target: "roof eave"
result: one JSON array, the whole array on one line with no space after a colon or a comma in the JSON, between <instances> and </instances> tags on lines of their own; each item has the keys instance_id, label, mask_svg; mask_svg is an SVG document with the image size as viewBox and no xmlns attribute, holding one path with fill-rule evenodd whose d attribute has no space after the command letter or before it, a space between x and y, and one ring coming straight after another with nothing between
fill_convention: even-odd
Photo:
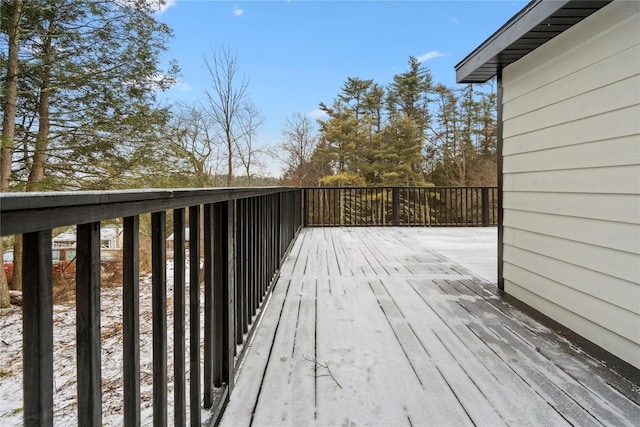
<instances>
[{"instance_id":1,"label":"roof eave","mask_svg":"<svg viewBox=\"0 0 640 427\"><path fill-rule=\"evenodd\" d=\"M456 72L456 82L461 83L483 83L495 76L499 68L511 64L578 22L613 0L591 1L567 0L533 0L470 54L455 66ZM567 18L562 16L565 8L581 11L574 16ZM565 21L562 25L550 24L554 19ZM522 42L526 36L527 43ZM547 24L540 27L547 20Z\"/></svg>"}]
</instances>

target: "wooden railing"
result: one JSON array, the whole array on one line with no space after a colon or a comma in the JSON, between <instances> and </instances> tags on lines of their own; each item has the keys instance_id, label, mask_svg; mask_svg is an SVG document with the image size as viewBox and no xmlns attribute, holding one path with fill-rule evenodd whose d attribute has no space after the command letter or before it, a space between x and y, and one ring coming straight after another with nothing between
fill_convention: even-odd
<instances>
[{"instance_id":1,"label":"wooden railing","mask_svg":"<svg viewBox=\"0 0 640 427\"><path fill-rule=\"evenodd\" d=\"M303 218L305 226L483 226L497 225L497 187L309 187L303 189Z\"/></svg>"},{"instance_id":2,"label":"wooden railing","mask_svg":"<svg viewBox=\"0 0 640 427\"><path fill-rule=\"evenodd\" d=\"M120 217L124 225L122 269L123 303L123 398L124 426L148 424L149 420L141 420L140 381L140 218L150 216L153 356L153 425L163 426L168 424L167 306L169 297L173 306L173 424L198 426L217 422L233 388L234 374L242 357L243 345L251 336L260 306L278 277L280 266L301 225L301 191L290 188L241 189L52 193L7 193L0 196L0 235L23 234L23 413L25 425L53 425L54 419L52 229L63 226L77 226L76 289L76 325L78 426L100 426L102 422L100 295L101 284L100 255L100 222ZM166 248L167 213L173 217L169 225L174 231L174 266L173 295L167 295ZM186 299L186 263L189 267L189 283L203 283L204 302L200 298L201 286L190 286ZM189 329L185 330L186 310L189 314ZM185 356L188 352L189 374L185 368ZM204 314L204 326L200 322L200 312Z\"/></svg>"},{"instance_id":3,"label":"wooden railing","mask_svg":"<svg viewBox=\"0 0 640 427\"><path fill-rule=\"evenodd\" d=\"M23 235L23 416L25 425L52 425L54 421L54 386L52 237L55 227L75 226L77 235L75 268L78 426L98 426L102 425L101 342L101 263L100 222L118 220L123 226L122 259L122 368L123 424L131 427L150 422L141 416L141 339L140 326L141 276L142 230L150 237L152 343L152 414L154 426L217 424L233 388L234 377L260 314L262 305L278 277L280 267L301 226L386 225L435 226L487 226L496 224L496 187L346 187L340 188L256 188L193 190L140 190L101 192L45 193L5 193L0 196L0 236ZM167 253L173 257L173 281L167 279ZM173 248L167 249L167 229L174 230ZM173 327L173 346L168 346L168 323ZM169 399L168 377L173 376L173 399ZM173 306L173 321L168 321L167 306ZM168 354L172 358L173 372L169 372ZM172 282L173 294L168 296L167 289ZM169 411L174 414L172 422L168 418Z\"/></svg>"}]
</instances>

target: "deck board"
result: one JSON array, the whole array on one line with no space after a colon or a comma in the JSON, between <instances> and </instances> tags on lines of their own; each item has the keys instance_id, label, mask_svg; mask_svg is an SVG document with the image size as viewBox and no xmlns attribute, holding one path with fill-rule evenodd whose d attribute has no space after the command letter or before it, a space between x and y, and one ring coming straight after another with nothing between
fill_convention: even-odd
<instances>
[{"instance_id":1,"label":"deck board","mask_svg":"<svg viewBox=\"0 0 640 427\"><path fill-rule=\"evenodd\" d=\"M640 420L640 406L616 390L614 382L595 374L602 367L584 354L569 351L568 342L506 303L495 291L495 285L480 278L492 275L484 265L475 274L473 261L465 267L454 260L454 251L441 251L442 230L432 236L427 229L361 228L314 228L302 230L284 266L239 375L221 425L229 426L378 425L382 426L463 425L631 425ZM480 259L492 258L485 252L477 254Z\"/></svg>"}]
</instances>

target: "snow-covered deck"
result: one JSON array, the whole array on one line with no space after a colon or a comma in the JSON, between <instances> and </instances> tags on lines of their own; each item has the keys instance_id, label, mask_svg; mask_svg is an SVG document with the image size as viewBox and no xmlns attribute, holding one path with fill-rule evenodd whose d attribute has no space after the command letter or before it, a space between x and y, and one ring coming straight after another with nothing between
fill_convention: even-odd
<instances>
[{"instance_id":1,"label":"snow-covered deck","mask_svg":"<svg viewBox=\"0 0 640 427\"><path fill-rule=\"evenodd\" d=\"M222 421L225 426L291 425L299 426L414 425L632 425L640 421L640 406L617 390L639 393L632 385L568 344L565 340L503 301L496 292L496 228L434 229L430 228L314 228L302 230L285 265L254 337Z\"/></svg>"}]
</instances>

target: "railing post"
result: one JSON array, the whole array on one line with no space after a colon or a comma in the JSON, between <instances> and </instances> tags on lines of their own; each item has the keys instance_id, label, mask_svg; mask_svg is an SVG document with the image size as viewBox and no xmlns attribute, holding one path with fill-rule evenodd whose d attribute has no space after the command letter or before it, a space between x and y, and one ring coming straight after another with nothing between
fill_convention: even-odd
<instances>
[{"instance_id":1,"label":"railing post","mask_svg":"<svg viewBox=\"0 0 640 427\"><path fill-rule=\"evenodd\" d=\"M24 426L53 426L53 316L51 230L24 234L23 295L23 384Z\"/></svg>"},{"instance_id":2,"label":"railing post","mask_svg":"<svg viewBox=\"0 0 640 427\"><path fill-rule=\"evenodd\" d=\"M234 295L235 259L234 246L235 242L234 221L234 200L214 204L214 252L213 256L214 266L214 293L213 297L214 309L214 362L213 385L221 388L226 382L230 394L233 380L233 355L235 342L234 317Z\"/></svg>"},{"instance_id":3,"label":"railing post","mask_svg":"<svg viewBox=\"0 0 640 427\"><path fill-rule=\"evenodd\" d=\"M236 247L235 243L237 239L236 228L236 218L237 200L231 200L226 202L227 206L226 226L227 230L227 269L226 294L223 303L226 303L226 313L224 327L226 332L225 339L225 354L223 360L223 380L227 382L229 395L231 394L234 386L234 359L236 347L235 344L235 297L236 277L237 267L235 263L236 257L235 249Z\"/></svg>"},{"instance_id":4,"label":"railing post","mask_svg":"<svg viewBox=\"0 0 640 427\"><path fill-rule=\"evenodd\" d=\"M309 213L309 199L308 201L309 189L304 188L306 189L302 189L303 201L303 210L302 214L303 218L303 227L307 227L308 225L309 217L308 219Z\"/></svg>"},{"instance_id":5,"label":"railing post","mask_svg":"<svg viewBox=\"0 0 640 427\"><path fill-rule=\"evenodd\" d=\"M392 205L393 221L393 225L399 225L399 188L395 187L392 190Z\"/></svg>"},{"instance_id":6,"label":"railing post","mask_svg":"<svg viewBox=\"0 0 640 427\"><path fill-rule=\"evenodd\" d=\"M100 309L100 222L77 225L77 238L76 303L77 320L76 327L77 332L78 418L78 424L85 426L101 426L102 422L101 393L101 354Z\"/></svg>"},{"instance_id":7,"label":"railing post","mask_svg":"<svg viewBox=\"0 0 640 427\"><path fill-rule=\"evenodd\" d=\"M124 426L129 427L135 427L140 426L141 419L140 414L140 341L139 324L140 320L139 313L139 216L124 217L123 268L123 372L124 386L123 390L124 404Z\"/></svg>"},{"instance_id":8,"label":"railing post","mask_svg":"<svg viewBox=\"0 0 640 427\"><path fill-rule=\"evenodd\" d=\"M213 382L215 368L214 363L215 358L214 351L215 342L214 329L214 262L213 258L214 254L214 205L207 203L204 207L204 300L204 363L203 386L204 388L203 401L204 408L212 408L214 397L214 380Z\"/></svg>"},{"instance_id":9,"label":"railing post","mask_svg":"<svg viewBox=\"0 0 640 427\"><path fill-rule=\"evenodd\" d=\"M487 187L482 187L482 223L483 227L488 227L489 225L489 188Z\"/></svg>"},{"instance_id":10,"label":"railing post","mask_svg":"<svg viewBox=\"0 0 640 427\"><path fill-rule=\"evenodd\" d=\"M151 214L152 244L152 314L153 358L153 426L167 426L167 306L166 283L166 211L160 211Z\"/></svg>"},{"instance_id":11,"label":"railing post","mask_svg":"<svg viewBox=\"0 0 640 427\"><path fill-rule=\"evenodd\" d=\"M185 246L185 225L186 217L184 208L174 209L174 304L173 326L174 340L174 427L182 427L186 425L185 360L185 262L186 255Z\"/></svg>"},{"instance_id":12,"label":"railing post","mask_svg":"<svg viewBox=\"0 0 640 427\"><path fill-rule=\"evenodd\" d=\"M190 269L189 292L189 344L190 348L189 353L190 365L189 383L190 393L190 419L192 427L201 425L201 409L200 348L200 237L201 233L200 224L200 205L189 207L189 255Z\"/></svg>"},{"instance_id":13,"label":"railing post","mask_svg":"<svg viewBox=\"0 0 640 427\"><path fill-rule=\"evenodd\" d=\"M246 258L247 250L247 231L248 221L246 217L247 213L247 199L241 199L237 201L235 217L237 218L236 225L237 229L236 234L236 271L235 294L236 302L234 319L235 327L235 340L236 344L243 344L242 322L244 317L246 296L247 276L248 271Z\"/></svg>"}]
</instances>

